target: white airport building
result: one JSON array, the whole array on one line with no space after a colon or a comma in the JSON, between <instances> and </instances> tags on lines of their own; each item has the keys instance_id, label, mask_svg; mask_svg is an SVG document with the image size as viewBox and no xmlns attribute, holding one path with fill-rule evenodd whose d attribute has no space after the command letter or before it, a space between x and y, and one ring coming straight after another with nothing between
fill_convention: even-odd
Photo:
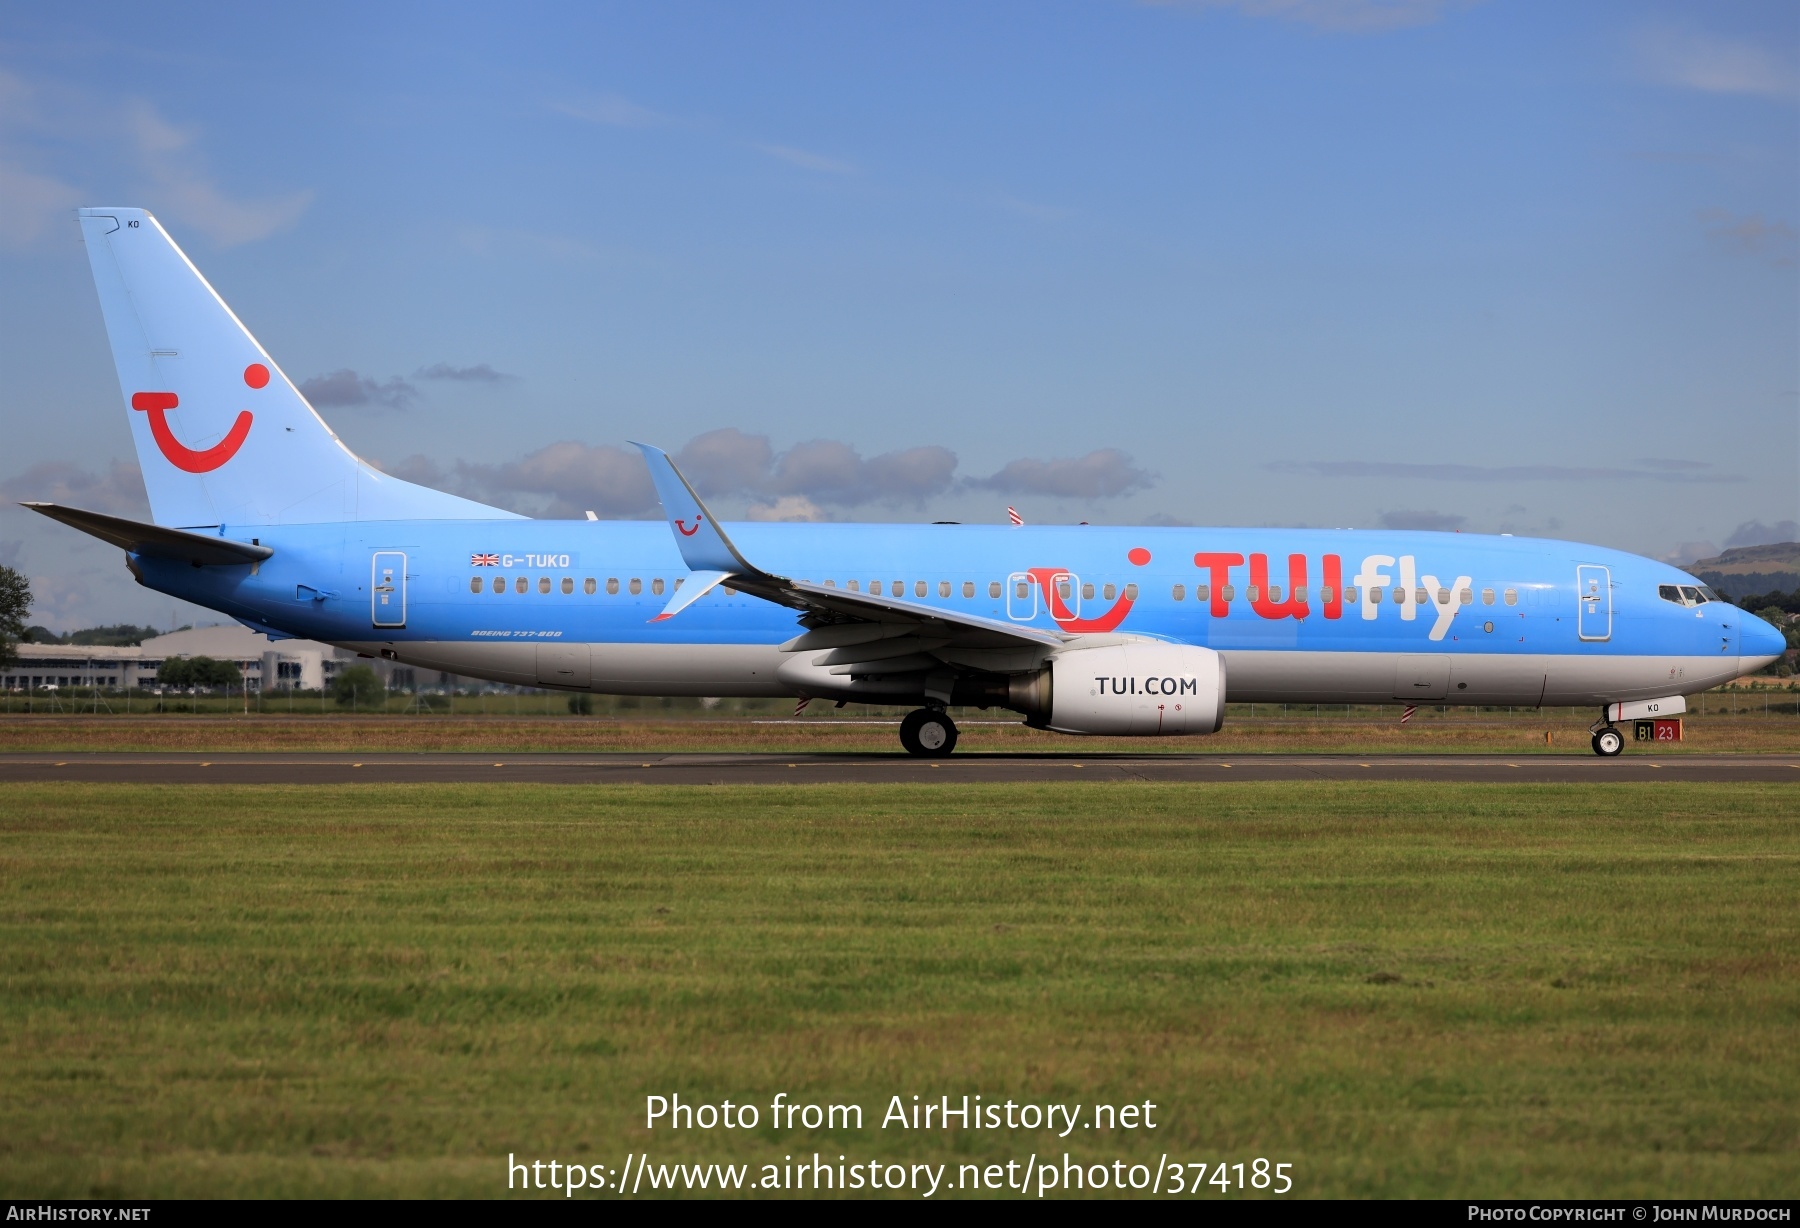
<instances>
[{"instance_id":1,"label":"white airport building","mask_svg":"<svg viewBox=\"0 0 1800 1228\"><path fill-rule=\"evenodd\" d=\"M78 687L157 689L157 672L166 658L203 656L236 664L251 691L314 690L330 685L339 671L357 663L371 667L392 690L486 686L450 674L422 671L381 659L359 657L354 653L312 640L275 639L241 626L224 625L177 631L147 639L139 646L92 646L21 643L16 646L17 660L0 671L0 685L9 691Z\"/></svg>"}]
</instances>

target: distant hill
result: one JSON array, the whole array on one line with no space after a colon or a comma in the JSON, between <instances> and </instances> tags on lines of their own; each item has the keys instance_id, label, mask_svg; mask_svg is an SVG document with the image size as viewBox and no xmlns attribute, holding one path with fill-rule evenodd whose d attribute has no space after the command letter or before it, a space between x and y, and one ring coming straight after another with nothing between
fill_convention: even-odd
<instances>
[{"instance_id":1,"label":"distant hill","mask_svg":"<svg viewBox=\"0 0 1800 1228\"><path fill-rule=\"evenodd\" d=\"M1686 569L1714 589L1733 598L1778 591L1790 592L1800 588L1800 541L1725 550L1721 555L1689 564Z\"/></svg>"},{"instance_id":2,"label":"distant hill","mask_svg":"<svg viewBox=\"0 0 1800 1228\"><path fill-rule=\"evenodd\" d=\"M160 633L150 626L139 627L129 624L117 624L79 630L59 635L41 626L32 626L27 629L25 643L89 646L136 646Z\"/></svg>"}]
</instances>

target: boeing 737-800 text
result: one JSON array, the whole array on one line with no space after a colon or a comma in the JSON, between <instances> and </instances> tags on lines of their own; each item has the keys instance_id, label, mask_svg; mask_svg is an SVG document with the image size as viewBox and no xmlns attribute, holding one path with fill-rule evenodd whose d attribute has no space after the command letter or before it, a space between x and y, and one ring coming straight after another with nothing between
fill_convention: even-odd
<instances>
[{"instance_id":1,"label":"boeing 737-800 text","mask_svg":"<svg viewBox=\"0 0 1800 1228\"><path fill-rule=\"evenodd\" d=\"M785 696L919 706L901 726L901 742L914 754L948 754L957 740L949 705L1011 708L1035 726L1071 733L1154 736L1213 733L1230 701L1598 706L1593 748L1606 756L1623 749L1616 720L1683 711L1683 697L1769 663L1785 648L1781 634L1673 567L1623 552L1562 541L1436 533L1248 529L751 523L720 524L663 451L639 444L663 505L663 521L535 520L387 476L348 451L147 211L96 207L78 211L154 520L150 524L42 502L26 505L123 548L139 582L278 636L308 637L422 667L528 686L634 695Z\"/></svg>"}]
</instances>

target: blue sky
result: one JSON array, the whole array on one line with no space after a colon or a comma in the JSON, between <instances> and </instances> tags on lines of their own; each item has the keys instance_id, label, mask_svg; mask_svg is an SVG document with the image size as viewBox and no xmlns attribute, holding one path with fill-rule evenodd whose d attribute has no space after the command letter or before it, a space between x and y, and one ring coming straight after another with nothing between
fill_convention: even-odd
<instances>
[{"instance_id":1,"label":"blue sky","mask_svg":"<svg viewBox=\"0 0 1800 1228\"><path fill-rule=\"evenodd\" d=\"M622 442L642 437L678 451L731 515L874 520L1001 520L1009 503L1033 521L1456 527L1576 538L1672 558L1794 534L1800 501L1800 5L1396 0L1204 0L1194 3L156 6L97 4L11 9L0 39L1 494L142 513L130 440L75 223L77 204L149 207L353 448L386 468L533 513L644 514L649 486ZM51 626L192 616L132 584L114 552L14 508L0 512L0 559L28 572Z\"/></svg>"}]
</instances>

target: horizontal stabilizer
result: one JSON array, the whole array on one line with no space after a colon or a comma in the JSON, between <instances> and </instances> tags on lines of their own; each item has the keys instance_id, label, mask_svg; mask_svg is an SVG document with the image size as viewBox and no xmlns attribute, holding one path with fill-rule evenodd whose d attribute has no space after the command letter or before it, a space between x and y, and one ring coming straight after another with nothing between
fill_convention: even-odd
<instances>
[{"instance_id":1,"label":"horizontal stabilizer","mask_svg":"<svg viewBox=\"0 0 1800 1228\"><path fill-rule=\"evenodd\" d=\"M44 502L26 502L21 505L137 555L186 561L198 566L239 566L257 563L272 556L274 552L270 547L184 531Z\"/></svg>"}]
</instances>

